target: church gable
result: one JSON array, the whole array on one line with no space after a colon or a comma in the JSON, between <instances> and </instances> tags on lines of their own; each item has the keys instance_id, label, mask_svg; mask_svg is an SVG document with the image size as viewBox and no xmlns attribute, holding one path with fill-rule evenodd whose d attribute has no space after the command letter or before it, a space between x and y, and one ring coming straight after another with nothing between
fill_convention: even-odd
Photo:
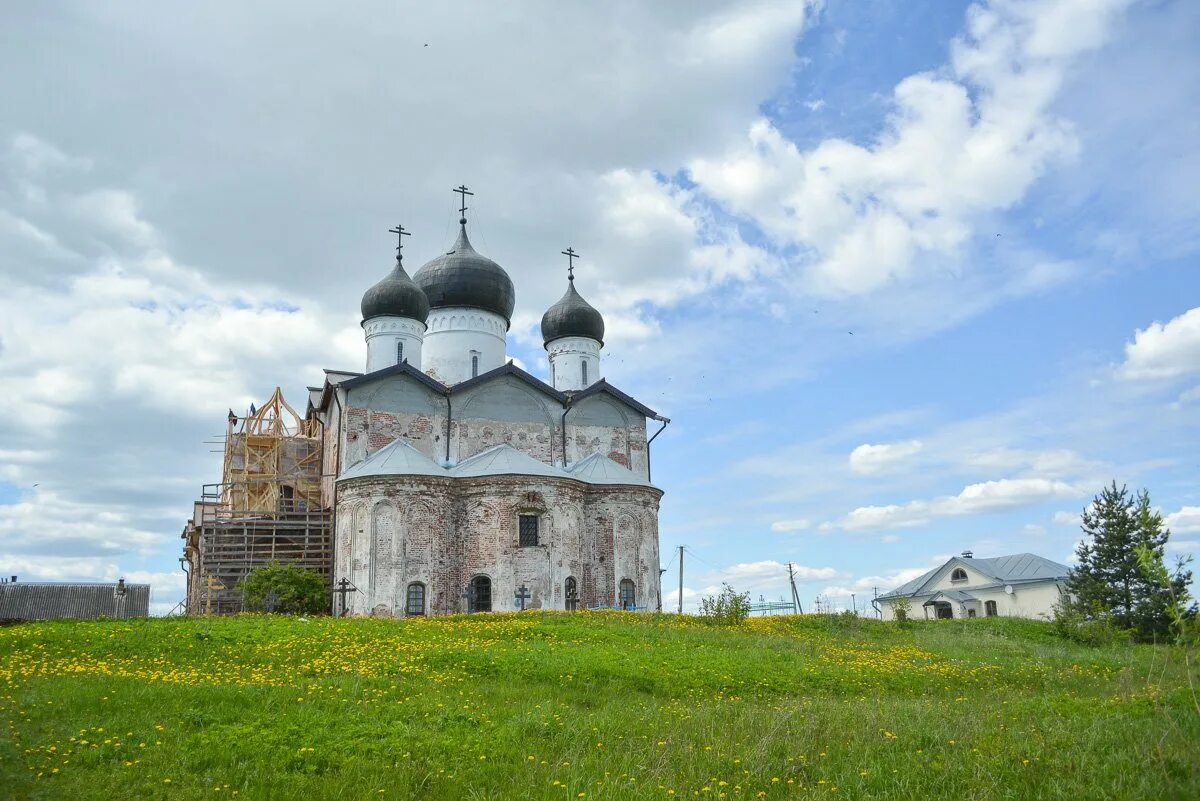
<instances>
[{"instance_id":1,"label":"church gable","mask_svg":"<svg viewBox=\"0 0 1200 801\"><path fill-rule=\"evenodd\" d=\"M444 459L446 403L431 380L406 365L399 366L345 382L341 385L345 390L345 453L343 465L352 465L369 456L398 438L402 438L427 457L436 461Z\"/></svg>"},{"instance_id":2,"label":"church gable","mask_svg":"<svg viewBox=\"0 0 1200 801\"><path fill-rule=\"evenodd\" d=\"M514 373L493 375L486 381L465 388L456 387L452 395L454 421L452 425L453 437L452 449L460 461L500 444L508 444L538 461L547 464L555 463L562 407L553 390L546 392Z\"/></svg>"}]
</instances>

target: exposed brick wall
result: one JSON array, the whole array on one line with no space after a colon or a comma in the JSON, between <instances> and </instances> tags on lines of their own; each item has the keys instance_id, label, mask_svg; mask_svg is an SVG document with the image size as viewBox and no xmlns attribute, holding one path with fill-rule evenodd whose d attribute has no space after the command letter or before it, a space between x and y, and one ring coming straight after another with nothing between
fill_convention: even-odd
<instances>
[{"instance_id":1,"label":"exposed brick wall","mask_svg":"<svg viewBox=\"0 0 1200 801\"><path fill-rule=\"evenodd\" d=\"M568 479L510 476L455 480L429 477L389 477L356 479L338 486L337 579L346 574L362 590L350 600L352 614L403 614L406 587L413 581L427 585L428 610L434 615L466 611L465 591L473 576L486 575L491 579L493 610L514 610L516 589L524 584L531 595L526 607L566 608L562 587L568 575L576 578L582 607L610 605L616 601L617 583L622 577L635 581L638 605L654 609L659 604L657 512L661 493L652 488L592 486ZM539 514L539 546L520 547L517 520L521 513Z\"/></svg>"}]
</instances>

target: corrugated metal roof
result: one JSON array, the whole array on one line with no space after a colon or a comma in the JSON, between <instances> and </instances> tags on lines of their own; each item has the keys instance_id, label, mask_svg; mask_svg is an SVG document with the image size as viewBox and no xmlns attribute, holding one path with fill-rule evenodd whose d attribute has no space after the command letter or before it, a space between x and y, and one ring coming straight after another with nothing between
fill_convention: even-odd
<instances>
[{"instance_id":1,"label":"corrugated metal roof","mask_svg":"<svg viewBox=\"0 0 1200 801\"><path fill-rule=\"evenodd\" d=\"M893 590L878 596L884 598L919 594L920 590L941 571L951 564L958 564L976 570L999 584L1065 579L1070 571L1069 566L1029 553L989 558L971 558L953 557L945 563L908 582Z\"/></svg>"},{"instance_id":2,"label":"corrugated metal roof","mask_svg":"<svg viewBox=\"0 0 1200 801\"><path fill-rule=\"evenodd\" d=\"M977 597L967 592L960 590L942 590L934 594L924 605L929 605L936 602L938 598L944 597L957 602L962 602L979 601Z\"/></svg>"},{"instance_id":3,"label":"corrugated metal roof","mask_svg":"<svg viewBox=\"0 0 1200 801\"><path fill-rule=\"evenodd\" d=\"M40 583L16 582L0 584L0 619L13 620L86 619L105 617L122 619L148 616L149 610L150 584L126 584L124 595L117 595L117 583Z\"/></svg>"},{"instance_id":4,"label":"corrugated metal roof","mask_svg":"<svg viewBox=\"0 0 1200 801\"><path fill-rule=\"evenodd\" d=\"M500 475L528 475L561 478L572 478L566 471L539 461L520 451L506 443L502 443L464 460L450 470L450 476L461 478Z\"/></svg>"}]
</instances>

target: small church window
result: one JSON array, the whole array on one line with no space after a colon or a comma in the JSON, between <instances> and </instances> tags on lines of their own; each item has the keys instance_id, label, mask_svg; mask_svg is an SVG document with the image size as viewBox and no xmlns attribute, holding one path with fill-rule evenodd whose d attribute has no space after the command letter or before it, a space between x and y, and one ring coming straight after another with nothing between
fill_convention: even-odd
<instances>
[{"instance_id":1,"label":"small church window","mask_svg":"<svg viewBox=\"0 0 1200 801\"><path fill-rule=\"evenodd\" d=\"M539 530L539 519L537 515L528 514L523 514L519 516L519 545L523 547L534 546L538 546Z\"/></svg>"},{"instance_id":2,"label":"small church window","mask_svg":"<svg viewBox=\"0 0 1200 801\"><path fill-rule=\"evenodd\" d=\"M619 586L619 605L622 610L633 610L635 607L635 586L632 580L628 579L622 579Z\"/></svg>"},{"instance_id":3,"label":"small church window","mask_svg":"<svg viewBox=\"0 0 1200 801\"><path fill-rule=\"evenodd\" d=\"M952 582L960 582L965 581L969 578L966 572L963 568L955 568L952 572L950 577Z\"/></svg>"},{"instance_id":4,"label":"small church window","mask_svg":"<svg viewBox=\"0 0 1200 801\"><path fill-rule=\"evenodd\" d=\"M994 617L998 615L996 601L992 600L985 601L985 615L988 617Z\"/></svg>"},{"instance_id":5,"label":"small church window","mask_svg":"<svg viewBox=\"0 0 1200 801\"><path fill-rule=\"evenodd\" d=\"M588 383L588 364L585 359L581 364L581 369L582 383L585 387Z\"/></svg>"},{"instance_id":6,"label":"small church window","mask_svg":"<svg viewBox=\"0 0 1200 801\"><path fill-rule=\"evenodd\" d=\"M489 576L479 575L473 578L468 588L468 612L492 612L491 582Z\"/></svg>"},{"instance_id":7,"label":"small church window","mask_svg":"<svg viewBox=\"0 0 1200 801\"><path fill-rule=\"evenodd\" d=\"M471 361L471 377L477 377L479 373L479 355L472 352Z\"/></svg>"},{"instance_id":8,"label":"small church window","mask_svg":"<svg viewBox=\"0 0 1200 801\"><path fill-rule=\"evenodd\" d=\"M408 585L407 592L406 611L406 615L411 616L421 616L425 614L425 585L419 582L415 582Z\"/></svg>"},{"instance_id":9,"label":"small church window","mask_svg":"<svg viewBox=\"0 0 1200 801\"><path fill-rule=\"evenodd\" d=\"M396 363L401 365L404 361L404 345L403 341L397 341L397 352Z\"/></svg>"}]
</instances>

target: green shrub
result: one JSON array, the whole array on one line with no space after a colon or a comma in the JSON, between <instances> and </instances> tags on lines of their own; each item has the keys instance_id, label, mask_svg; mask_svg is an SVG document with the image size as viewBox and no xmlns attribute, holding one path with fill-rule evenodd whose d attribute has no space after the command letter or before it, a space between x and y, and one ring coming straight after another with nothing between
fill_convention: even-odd
<instances>
[{"instance_id":1,"label":"green shrub","mask_svg":"<svg viewBox=\"0 0 1200 801\"><path fill-rule=\"evenodd\" d=\"M723 589L719 595L706 597L701 601L700 612L701 616L707 620L718 625L738 625L748 617L750 609L750 593L736 593L729 584L722 584Z\"/></svg>"},{"instance_id":2,"label":"green shrub","mask_svg":"<svg viewBox=\"0 0 1200 801\"><path fill-rule=\"evenodd\" d=\"M272 562L265 566L254 569L240 584L242 590L246 611L272 612L286 614L327 614L329 606L327 589L323 577L315 571L300 568L294 565Z\"/></svg>"},{"instance_id":3,"label":"green shrub","mask_svg":"<svg viewBox=\"0 0 1200 801\"><path fill-rule=\"evenodd\" d=\"M1086 616L1069 597L1065 595L1055 604L1053 622L1054 630L1060 637L1079 644L1093 646L1105 646L1130 640L1131 633L1117 626L1112 617L1101 610L1094 610L1092 614Z\"/></svg>"}]
</instances>

